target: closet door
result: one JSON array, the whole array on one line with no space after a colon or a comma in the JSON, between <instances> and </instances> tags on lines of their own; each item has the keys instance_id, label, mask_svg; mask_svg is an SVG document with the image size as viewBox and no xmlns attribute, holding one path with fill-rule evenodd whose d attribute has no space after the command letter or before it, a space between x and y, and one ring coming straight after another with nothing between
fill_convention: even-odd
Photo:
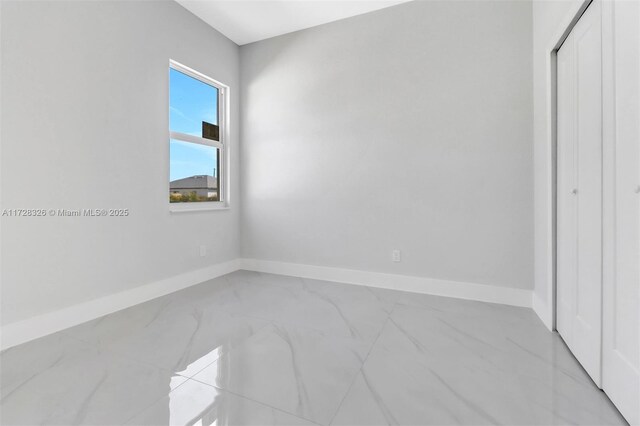
<instances>
[{"instance_id":1,"label":"closet door","mask_svg":"<svg viewBox=\"0 0 640 426\"><path fill-rule=\"evenodd\" d=\"M602 266L602 84L601 19L600 2L594 1L586 10L558 52L558 200L557 329L573 353L597 385L601 383Z\"/></svg>"},{"instance_id":2,"label":"closet door","mask_svg":"<svg viewBox=\"0 0 640 426\"><path fill-rule=\"evenodd\" d=\"M631 424L640 424L640 205L640 2L615 1L603 4L603 24L607 31L604 85L605 137L605 235L603 323L603 388L612 401Z\"/></svg>"}]
</instances>

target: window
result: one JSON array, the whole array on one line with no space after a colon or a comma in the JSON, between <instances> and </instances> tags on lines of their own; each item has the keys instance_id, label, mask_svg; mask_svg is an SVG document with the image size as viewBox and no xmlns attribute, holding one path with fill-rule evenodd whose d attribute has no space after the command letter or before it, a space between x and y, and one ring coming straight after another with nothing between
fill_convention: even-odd
<instances>
[{"instance_id":1,"label":"window","mask_svg":"<svg viewBox=\"0 0 640 426\"><path fill-rule=\"evenodd\" d=\"M223 99L226 87L216 81L171 60L169 74L169 121L170 139L169 202L173 210L190 210L189 205L210 206L223 206L226 200L225 164L225 103Z\"/></svg>"}]
</instances>

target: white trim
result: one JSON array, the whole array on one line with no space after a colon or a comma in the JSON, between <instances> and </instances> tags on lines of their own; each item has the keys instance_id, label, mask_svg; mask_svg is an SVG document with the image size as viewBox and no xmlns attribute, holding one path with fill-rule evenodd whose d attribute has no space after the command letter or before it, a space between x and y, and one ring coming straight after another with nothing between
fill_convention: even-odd
<instances>
[{"instance_id":1,"label":"white trim","mask_svg":"<svg viewBox=\"0 0 640 426\"><path fill-rule=\"evenodd\" d=\"M229 210L229 205L224 201L211 201L207 202L182 202L170 203L169 209L170 213L198 212L206 211Z\"/></svg>"},{"instance_id":2,"label":"white trim","mask_svg":"<svg viewBox=\"0 0 640 426\"><path fill-rule=\"evenodd\" d=\"M188 142L207 146L211 146L219 149L223 149L223 145L221 142L210 139L204 138L189 134L175 131L170 131L170 139Z\"/></svg>"},{"instance_id":3,"label":"white trim","mask_svg":"<svg viewBox=\"0 0 640 426\"><path fill-rule=\"evenodd\" d=\"M238 270L239 263L237 259L182 274L82 303L17 322L6 325L1 328L0 350L6 349L68 328L135 305L139 304Z\"/></svg>"},{"instance_id":4,"label":"white trim","mask_svg":"<svg viewBox=\"0 0 640 426\"><path fill-rule=\"evenodd\" d=\"M0 211L3 211L4 204L3 203L2 190L1 192L2 185L0 185ZM2 129L2 106L3 102L0 102L0 129ZM0 272L2 269L2 245L0 240ZM0 291L3 287L2 272L0 274ZM2 232L2 222L5 222L0 219L0 236L4 235ZM0 84L0 99L4 99L2 92L2 84ZM4 69L2 66L2 56L0 53L0 70ZM0 159L2 159L2 143L0 143ZM1 16L3 7L0 4L0 23L1 21ZM2 31L0 31L0 45L2 45L2 35ZM1 167L2 161L0 161L0 176L2 176ZM0 306L0 318L2 315L2 309ZM1 345L2 339L0 334L0 343ZM0 81L1 79L1 70L0 72Z\"/></svg>"},{"instance_id":5,"label":"white trim","mask_svg":"<svg viewBox=\"0 0 640 426\"><path fill-rule=\"evenodd\" d=\"M225 92L223 91L229 87L226 85L208 76L197 71L178 62L174 60L170 59L170 67L178 71L202 82L211 85L215 87L220 91Z\"/></svg>"},{"instance_id":6,"label":"white trim","mask_svg":"<svg viewBox=\"0 0 640 426\"><path fill-rule=\"evenodd\" d=\"M220 142L224 144L224 149L220 151L222 156L220 164L222 169L219 172L220 179L219 198L229 206L231 199L231 153L233 148L231 143L230 132L231 127L230 110L231 106L230 101L230 88L227 87L219 92L219 124L222 126L220 130Z\"/></svg>"},{"instance_id":7,"label":"white trim","mask_svg":"<svg viewBox=\"0 0 640 426\"><path fill-rule=\"evenodd\" d=\"M356 270L291 263L252 259L240 259L240 269L322 280L418 293L495 303L532 308L532 291L530 290L438 279Z\"/></svg>"},{"instance_id":8,"label":"white trim","mask_svg":"<svg viewBox=\"0 0 640 426\"><path fill-rule=\"evenodd\" d=\"M532 295L532 308L533 310L541 320L550 332L554 330L554 324L553 322L554 318L553 311L549 309L548 303L543 302L541 298L534 292Z\"/></svg>"},{"instance_id":9,"label":"white trim","mask_svg":"<svg viewBox=\"0 0 640 426\"><path fill-rule=\"evenodd\" d=\"M219 205L211 205L206 208L201 207L193 208L172 208L170 203L169 212L220 210L229 208L231 195L230 146L230 118L229 110L230 106L229 97L230 87L174 60L170 59L168 67L214 87L218 90L218 111L219 141L212 140L184 133L169 130L169 139L185 141L214 147L218 149L219 166L218 175L218 191ZM167 98L167 118L170 127L170 94ZM168 76L167 93L170 93L170 78ZM170 192L170 177L167 181L167 191ZM171 164L167 164L168 171ZM168 156L170 163L170 152Z\"/></svg>"},{"instance_id":10,"label":"white trim","mask_svg":"<svg viewBox=\"0 0 640 426\"><path fill-rule=\"evenodd\" d=\"M419 277L348 269L251 259L236 259L226 262L189 272L82 303L6 325L0 331L0 349L3 350L92 320L186 288L241 269L329 281L427 294L530 308L536 303L531 290Z\"/></svg>"},{"instance_id":11,"label":"white trim","mask_svg":"<svg viewBox=\"0 0 640 426\"><path fill-rule=\"evenodd\" d=\"M226 262L196 270L82 303L3 326L0 330L0 349L3 350L83 323L186 288L240 269L359 285L479 301L531 308L533 299L531 290L504 287L420 277L290 263L252 259L235 259Z\"/></svg>"}]
</instances>

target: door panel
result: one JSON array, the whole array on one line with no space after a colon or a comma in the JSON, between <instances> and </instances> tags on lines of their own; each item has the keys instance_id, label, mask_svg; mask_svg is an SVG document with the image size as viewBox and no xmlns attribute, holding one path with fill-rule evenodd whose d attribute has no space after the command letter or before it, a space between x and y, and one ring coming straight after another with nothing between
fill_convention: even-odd
<instances>
[{"instance_id":1,"label":"door panel","mask_svg":"<svg viewBox=\"0 0 640 426\"><path fill-rule=\"evenodd\" d=\"M631 424L640 424L640 206L640 2L617 2L605 2L603 9L603 22L608 36L604 51L606 55L604 84L606 88L605 104L605 176L607 180L605 211L605 256L603 314L603 388L614 403Z\"/></svg>"},{"instance_id":2,"label":"door panel","mask_svg":"<svg viewBox=\"0 0 640 426\"><path fill-rule=\"evenodd\" d=\"M594 2L589 7L573 31L574 35L576 69L576 105L577 117L575 141L577 148L577 225L577 264L576 307L573 339L576 356L597 384L601 384L601 343L602 265L602 118L601 29L600 2Z\"/></svg>"},{"instance_id":3,"label":"door panel","mask_svg":"<svg viewBox=\"0 0 640 426\"><path fill-rule=\"evenodd\" d=\"M558 52L558 317L557 328L571 350L595 382L601 384L602 264L602 122L601 25L600 2L593 2L584 13Z\"/></svg>"},{"instance_id":4,"label":"door panel","mask_svg":"<svg viewBox=\"0 0 640 426\"><path fill-rule=\"evenodd\" d=\"M574 132L575 118L575 107L574 60L575 56L573 43L568 38L558 53L557 59L558 89L557 103L558 125L558 137L557 162L558 166L557 183L557 287L557 329L568 343L572 337L572 318L575 311L575 289L577 270L576 256L577 252L577 224L575 220L577 216L575 195L573 192L576 187L576 153Z\"/></svg>"}]
</instances>

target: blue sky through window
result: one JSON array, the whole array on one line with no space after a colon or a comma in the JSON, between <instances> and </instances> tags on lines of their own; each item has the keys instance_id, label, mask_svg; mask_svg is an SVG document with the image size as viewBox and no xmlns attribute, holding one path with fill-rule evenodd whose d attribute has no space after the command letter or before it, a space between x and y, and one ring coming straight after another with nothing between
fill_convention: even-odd
<instances>
[{"instance_id":1,"label":"blue sky through window","mask_svg":"<svg viewBox=\"0 0 640 426\"><path fill-rule=\"evenodd\" d=\"M218 89L171 68L170 73L170 130L202 137L202 121L218 125ZM170 181L196 175L209 175L214 176L214 171L216 167L217 149L213 147L174 140L170 140Z\"/></svg>"},{"instance_id":2,"label":"blue sky through window","mask_svg":"<svg viewBox=\"0 0 640 426\"><path fill-rule=\"evenodd\" d=\"M215 176L214 169L216 168L217 148L209 146L191 143L172 139L170 142L170 181L198 175L206 175Z\"/></svg>"}]
</instances>

